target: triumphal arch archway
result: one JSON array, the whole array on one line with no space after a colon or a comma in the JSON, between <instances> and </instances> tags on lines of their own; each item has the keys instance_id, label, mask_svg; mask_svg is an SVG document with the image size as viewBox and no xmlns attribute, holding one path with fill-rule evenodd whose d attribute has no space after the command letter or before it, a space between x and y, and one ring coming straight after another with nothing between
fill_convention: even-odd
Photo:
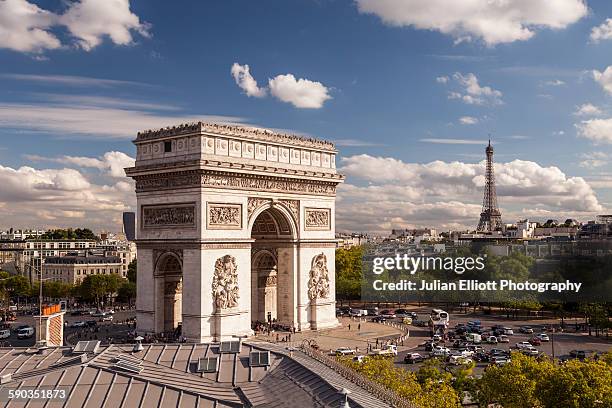
<instances>
[{"instance_id":1,"label":"triumphal arch archway","mask_svg":"<svg viewBox=\"0 0 612 408\"><path fill-rule=\"evenodd\" d=\"M205 342L252 334L252 322L277 321L299 330L328 328L338 324L335 314L335 189L344 178L336 172L334 144L326 141L277 133L266 130L218 124L196 123L138 133L136 140L137 154L135 166L125 171L136 183L138 221L137 328L139 332L159 333L172 331L181 324L183 336L190 341Z\"/></svg>"}]
</instances>

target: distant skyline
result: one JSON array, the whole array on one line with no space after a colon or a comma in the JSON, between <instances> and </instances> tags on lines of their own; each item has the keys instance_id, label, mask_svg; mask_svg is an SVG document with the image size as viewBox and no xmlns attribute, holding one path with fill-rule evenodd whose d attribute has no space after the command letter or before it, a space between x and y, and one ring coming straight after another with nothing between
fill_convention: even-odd
<instances>
[{"instance_id":1,"label":"distant skyline","mask_svg":"<svg viewBox=\"0 0 612 408\"><path fill-rule=\"evenodd\" d=\"M388 233L393 228L431 226L441 230L475 228L480 214L484 176L484 149L490 134L495 148L497 190L504 223L527 217L537 220L576 218L584 221L612 211L612 3L602 0L511 1L482 3L439 0L309 0L254 2L236 0L175 2L114 0L41 1L9 0L0 3L0 227L82 227L120 231L122 211L134 210L134 186L121 169L132 164L135 149L131 142L137 131L199 120L218 121L259 126L332 140L339 150L338 168L348 179L338 190L337 231Z\"/></svg>"}]
</instances>

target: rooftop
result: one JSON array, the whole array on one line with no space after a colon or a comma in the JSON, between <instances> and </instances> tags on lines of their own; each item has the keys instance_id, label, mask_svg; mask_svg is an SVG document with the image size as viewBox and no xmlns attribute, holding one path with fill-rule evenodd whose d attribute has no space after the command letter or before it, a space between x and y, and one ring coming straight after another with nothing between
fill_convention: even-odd
<instances>
[{"instance_id":1,"label":"rooftop","mask_svg":"<svg viewBox=\"0 0 612 408\"><path fill-rule=\"evenodd\" d=\"M335 150L335 145L331 142L315 138L282 133L266 129L253 127L212 123L198 122L196 123L190 123L158 129L138 132L136 142L172 136L176 136L211 133L212 134L242 137L257 140L271 142L292 144L306 147L330 150Z\"/></svg>"},{"instance_id":2,"label":"rooftop","mask_svg":"<svg viewBox=\"0 0 612 408\"><path fill-rule=\"evenodd\" d=\"M116 345L92 348L83 354L77 354L67 347L50 348L38 353L35 349L15 348L0 348L0 375L2 379L2 388L14 389L26 387L66 389L67 399L63 406L76 407L222 407L284 407L299 408L339 406L342 398L335 383L308 368L305 364L280 352L270 352L270 366L250 366L249 357L251 352L265 350L256 344L243 343L240 352L219 354L219 344L162 344L144 345L142 351L133 353L131 345ZM218 357L219 361L216 371L204 373L198 371L198 362L201 357ZM352 399L352 395L364 395L357 385L349 384L351 389L357 391L349 396L351 407L363 407L367 406ZM373 397L366 400L382 408L388 406ZM22 401L26 405L45 405L39 401ZM134 365L138 370L130 370Z\"/></svg>"},{"instance_id":3,"label":"rooftop","mask_svg":"<svg viewBox=\"0 0 612 408\"><path fill-rule=\"evenodd\" d=\"M89 255L85 256L79 255L69 255L61 257L49 257L45 258L45 264L94 264L117 263L121 263L121 258L114 256L105 256Z\"/></svg>"}]
</instances>

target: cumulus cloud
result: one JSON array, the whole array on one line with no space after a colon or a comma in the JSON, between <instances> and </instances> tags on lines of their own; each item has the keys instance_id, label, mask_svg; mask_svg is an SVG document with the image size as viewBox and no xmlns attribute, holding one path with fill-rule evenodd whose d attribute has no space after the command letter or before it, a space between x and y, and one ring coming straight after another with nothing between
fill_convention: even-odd
<instances>
[{"instance_id":1,"label":"cumulus cloud","mask_svg":"<svg viewBox=\"0 0 612 408\"><path fill-rule=\"evenodd\" d=\"M464 125L473 125L478 123L479 122L478 118L477 118L470 116L462 116L464 117L460 117L459 122Z\"/></svg>"},{"instance_id":2,"label":"cumulus cloud","mask_svg":"<svg viewBox=\"0 0 612 408\"><path fill-rule=\"evenodd\" d=\"M444 84L448 83L448 82L450 78L447 76L440 76L436 78L436 82Z\"/></svg>"},{"instance_id":3,"label":"cumulus cloud","mask_svg":"<svg viewBox=\"0 0 612 408\"><path fill-rule=\"evenodd\" d=\"M590 103L586 103L576 107L576 112L575 110L574 115L579 116L599 116L603 114L602 110L598 107Z\"/></svg>"},{"instance_id":4,"label":"cumulus cloud","mask_svg":"<svg viewBox=\"0 0 612 408\"><path fill-rule=\"evenodd\" d=\"M328 88L321 83L302 78L296 79L294 75L290 74L279 75L269 80L270 93L281 101L290 103L299 108L304 108L317 109L322 107L325 101L331 99Z\"/></svg>"},{"instance_id":5,"label":"cumulus cloud","mask_svg":"<svg viewBox=\"0 0 612 408\"><path fill-rule=\"evenodd\" d=\"M529 1L519 0L491 1L408 0L356 0L359 12L376 15L386 24L399 27L410 26L418 29L433 30L453 36L457 42L480 39L490 46L502 43L527 40L534 36L537 28L562 29L586 16L588 11L586 3L582 0Z\"/></svg>"},{"instance_id":6,"label":"cumulus cloud","mask_svg":"<svg viewBox=\"0 0 612 408\"><path fill-rule=\"evenodd\" d=\"M117 178L121 178L125 177L124 169L127 167L132 167L136 161L131 157L123 152L111 151L105 153L102 157L98 158L77 156L63 156L55 158L38 156L36 155L26 155L26 158L33 161L43 161L59 163L65 165L70 165L82 168L94 168L102 171L109 176Z\"/></svg>"},{"instance_id":7,"label":"cumulus cloud","mask_svg":"<svg viewBox=\"0 0 612 408\"><path fill-rule=\"evenodd\" d=\"M467 104L476 105L498 105L502 104L502 93L498 90L494 89L489 86L481 86L478 79L475 74L471 73L464 75L458 72L453 74L453 79L459 87L459 91L453 91L449 92L448 97L450 99L457 99L462 101Z\"/></svg>"},{"instance_id":8,"label":"cumulus cloud","mask_svg":"<svg viewBox=\"0 0 612 408\"><path fill-rule=\"evenodd\" d=\"M135 205L135 198L133 182L126 178L120 180L102 175L102 181L96 182L78 169L72 168L50 169L38 169L27 166L13 168L0 165L0 183L3 187L0 191L0 204L3 208L3 216L0 222L2 228L21 225L30 226L37 222L42 223L33 225L40 227L51 227L74 226L75 218L80 219L79 223L85 226L100 229L112 229L113 223L119 230L121 219L121 212L133 209ZM73 160L76 167L91 167L97 165L95 161ZM111 174L112 169L107 169Z\"/></svg>"},{"instance_id":9,"label":"cumulus cloud","mask_svg":"<svg viewBox=\"0 0 612 408\"><path fill-rule=\"evenodd\" d=\"M604 119L593 119L585 120L580 123L575 125L579 136L590 140L597 144L608 144L612 143L612 118L606 118Z\"/></svg>"},{"instance_id":10,"label":"cumulus cloud","mask_svg":"<svg viewBox=\"0 0 612 408\"><path fill-rule=\"evenodd\" d=\"M268 88L263 88L259 87L257 82L250 73L250 69L248 65L242 65L234 63L231 69L231 73L235 80L237 85L244 91L247 96L262 97L266 96L268 89L271 95L284 102L289 103L298 108L317 109L322 108L325 101L332 99L328 88L320 82L312 81L308 79L302 78L297 79L293 74L278 75L268 80Z\"/></svg>"},{"instance_id":11,"label":"cumulus cloud","mask_svg":"<svg viewBox=\"0 0 612 408\"><path fill-rule=\"evenodd\" d=\"M59 48L63 45L51 30L58 27L67 29L79 47L85 50L90 50L100 44L105 37L109 37L114 44L121 45L130 45L133 41L132 33L136 32L145 37L149 36L149 25L140 21L139 17L130 10L129 0L83 0L72 2L64 14L58 14L42 9L26 0L5 0L0 3L0 47L22 52L39 53L45 50Z\"/></svg>"},{"instance_id":12,"label":"cumulus cloud","mask_svg":"<svg viewBox=\"0 0 612 408\"><path fill-rule=\"evenodd\" d=\"M595 70L592 71L593 79L600 84L607 93L612 94L612 66L609 66L602 72Z\"/></svg>"},{"instance_id":13,"label":"cumulus cloud","mask_svg":"<svg viewBox=\"0 0 612 408\"><path fill-rule=\"evenodd\" d=\"M244 91L247 96L251 96L259 98L266 96L266 89L258 86L257 82L250 73L249 64L241 65L237 63L234 63L231 68L231 73L237 85Z\"/></svg>"},{"instance_id":14,"label":"cumulus cloud","mask_svg":"<svg viewBox=\"0 0 612 408\"><path fill-rule=\"evenodd\" d=\"M344 158L339 171L349 176L347 182L338 191L339 198L337 216L339 230L383 232L388 233L390 229L405 226L432 226L442 228L461 227L475 228L481 208L482 192L484 184L485 162L473 163L436 161L424 164L408 163L389 157L375 157L368 155L358 155ZM592 188L583 178L568 176L555 166L544 167L532 161L515 160L507 163L497 163L495 167L499 200L505 217L509 221L522 216L524 207L559 214L590 214L603 210Z\"/></svg>"},{"instance_id":15,"label":"cumulus cloud","mask_svg":"<svg viewBox=\"0 0 612 408\"><path fill-rule=\"evenodd\" d=\"M600 25L592 28L590 35L590 39L593 43L597 43L602 40L608 40L612 39L612 18L608 18Z\"/></svg>"},{"instance_id":16,"label":"cumulus cloud","mask_svg":"<svg viewBox=\"0 0 612 408\"><path fill-rule=\"evenodd\" d=\"M39 52L46 49L55 49L61 46L59 39L49 31L50 27L57 23L57 16L51 12L41 9L36 5L24 0L6 0L0 2L0 48L6 48L21 52Z\"/></svg>"}]
</instances>

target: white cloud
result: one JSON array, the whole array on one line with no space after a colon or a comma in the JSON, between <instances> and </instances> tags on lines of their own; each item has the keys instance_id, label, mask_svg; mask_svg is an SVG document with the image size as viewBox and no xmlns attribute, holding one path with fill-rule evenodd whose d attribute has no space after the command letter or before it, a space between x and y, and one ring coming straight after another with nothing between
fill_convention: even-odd
<instances>
[{"instance_id":1,"label":"white cloud","mask_svg":"<svg viewBox=\"0 0 612 408\"><path fill-rule=\"evenodd\" d=\"M561 86L566 84L564 81L557 79L553 80L546 81L545 80L544 85L549 86Z\"/></svg>"},{"instance_id":2,"label":"white cloud","mask_svg":"<svg viewBox=\"0 0 612 408\"><path fill-rule=\"evenodd\" d=\"M458 72L455 72L452 77L461 89L461 92L453 91L449 92L448 97L450 99L461 99L465 104L480 105L499 105L503 103L501 98L503 94L499 91L488 86L480 86L479 81L475 74L471 73L464 75Z\"/></svg>"},{"instance_id":3,"label":"white cloud","mask_svg":"<svg viewBox=\"0 0 612 408\"><path fill-rule=\"evenodd\" d=\"M66 165L72 165L83 168L95 168L105 172L109 176L117 178L121 178L125 177L124 168L133 166L135 162L133 158L124 153L115 151L111 151L105 153L102 157L98 158L75 156L63 156L55 158L44 157L35 155L25 155L26 158L33 161L43 161L59 163Z\"/></svg>"},{"instance_id":4,"label":"white cloud","mask_svg":"<svg viewBox=\"0 0 612 408\"><path fill-rule=\"evenodd\" d=\"M436 82L444 84L448 83L448 82L450 78L447 76L440 76L436 78Z\"/></svg>"},{"instance_id":5,"label":"white cloud","mask_svg":"<svg viewBox=\"0 0 612 408\"><path fill-rule=\"evenodd\" d=\"M592 141L596 144L612 144L612 118L607 118L605 119L593 119L585 120L580 123L575 125L578 131L578 135Z\"/></svg>"},{"instance_id":6,"label":"white cloud","mask_svg":"<svg viewBox=\"0 0 612 408\"><path fill-rule=\"evenodd\" d=\"M97 78L77 76L59 75L38 75L26 74L2 73L0 77L15 80L34 82L53 85L93 87L100 87L135 86L143 86L147 87L151 85L138 82L118 80Z\"/></svg>"},{"instance_id":7,"label":"white cloud","mask_svg":"<svg viewBox=\"0 0 612 408\"><path fill-rule=\"evenodd\" d=\"M462 226L474 229L479 217L484 182L485 162L473 163L436 161L424 164L408 163L389 157L375 157L367 155L344 157L340 171L348 176L347 182L338 191L337 225L339 230L387 232L392 228L405 225L447 228ZM558 167L543 167L532 161L515 160L507 163L497 163L495 167L499 200L505 220L512 221L521 217L524 208L558 214L591 215L603 209L591 187L583 178L566 176Z\"/></svg>"},{"instance_id":8,"label":"white cloud","mask_svg":"<svg viewBox=\"0 0 612 408\"><path fill-rule=\"evenodd\" d=\"M477 118L470 116L462 116L464 117L460 117L459 122L464 125L473 125L478 123L479 122L478 118Z\"/></svg>"},{"instance_id":9,"label":"white cloud","mask_svg":"<svg viewBox=\"0 0 612 408\"><path fill-rule=\"evenodd\" d=\"M95 176L98 182L76 169L37 169L26 166L18 168L4 167L0 165L0 183L3 187L0 191L0 207L3 207L3 216L0 220L0 228L15 226L58 227L74 226L76 221L82 226L98 229L120 230L122 212L132 210L135 206L135 196L133 182L123 176L120 180L109 175ZM107 152L101 159L85 158L74 158L70 164L80 167L96 167L101 162L112 163L102 170L112 173L116 170L115 164L117 159L122 160L126 158L116 156L116 152Z\"/></svg>"},{"instance_id":10,"label":"white cloud","mask_svg":"<svg viewBox=\"0 0 612 408\"><path fill-rule=\"evenodd\" d=\"M562 136L566 133L565 132L564 130L557 130L559 131L554 131L551 133L555 136Z\"/></svg>"},{"instance_id":11,"label":"white cloud","mask_svg":"<svg viewBox=\"0 0 612 408\"><path fill-rule=\"evenodd\" d=\"M590 36L590 40L595 43L597 43L602 40L608 40L612 39L612 18L607 18L604 23L598 26L592 28Z\"/></svg>"},{"instance_id":12,"label":"white cloud","mask_svg":"<svg viewBox=\"0 0 612 408\"><path fill-rule=\"evenodd\" d=\"M598 107L590 103L586 103L576 107L576 112L575 110L574 115L579 116L599 116L603 114L602 110Z\"/></svg>"},{"instance_id":13,"label":"white cloud","mask_svg":"<svg viewBox=\"0 0 612 408\"><path fill-rule=\"evenodd\" d=\"M270 93L281 101L290 103L299 108L304 108L317 109L322 107L325 101L332 98L329 94L329 90L321 83L302 78L296 79L294 75L289 74L279 75L269 80Z\"/></svg>"},{"instance_id":14,"label":"white cloud","mask_svg":"<svg viewBox=\"0 0 612 408\"><path fill-rule=\"evenodd\" d=\"M129 0L81 0L72 4L66 12L59 19L60 23L66 26L71 33L77 40L80 47L88 51L100 44L107 35L115 45L129 45L133 43L132 30L145 37L149 37L148 24L141 23L139 17L130 11Z\"/></svg>"},{"instance_id":15,"label":"white cloud","mask_svg":"<svg viewBox=\"0 0 612 408\"><path fill-rule=\"evenodd\" d=\"M241 65L237 63L234 63L231 68L231 73L237 85L244 91L247 96L251 96L261 98L266 96L266 89L258 87L257 81L251 76L249 65Z\"/></svg>"},{"instance_id":16,"label":"white cloud","mask_svg":"<svg viewBox=\"0 0 612 408\"><path fill-rule=\"evenodd\" d=\"M18 129L22 130L66 134L76 136L95 136L121 138L133 138L137 132L146 129L165 127L172 124L199 121L206 121L228 123L239 123L243 119L235 117L200 115L185 115L181 113L167 112L163 114L156 112L161 106L152 106L146 107L142 102L109 98L92 97L84 95L74 98L58 98L49 102L49 95L43 95L44 101L27 103L0 103L0 128Z\"/></svg>"},{"instance_id":17,"label":"white cloud","mask_svg":"<svg viewBox=\"0 0 612 408\"><path fill-rule=\"evenodd\" d=\"M400 27L411 26L418 29L433 30L453 36L457 42L480 39L490 46L497 44L528 40L533 36L537 28L562 29L584 17L588 11L586 3L582 0L560 0L530 1L526 0L480 1L475 0L465 1L433 0L356 0L358 10L362 13L374 14L387 24Z\"/></svg>"},{"instance_id":18,"label":"white cloud","mask_svg":"<svg viewBox=\"0 0 612 408\"><path fill-rule=\"evenodd\" d=\"M604 166L609 163L609 155L603 152L591 152L589 153L584 153L580 155L581 160L579 164L580 167L592 169Z\"/></svg>"},{"instance_id":19,"label":"white cloud","mask_svg":"<svg viewBox=\"0 0 612 408\"><path fill-rule=\"evenodd\" d=\"M57 22L57 16L54 14L40 8L36 5L23 0L6 0L0 2L0 48L6 48L21 52L31 52L36 53L46 49L55 49L61 46L59 39L53 34L47 30Z\"/></svg>"},{"instance_id":20,"label":"white cloud","mask_svg":"<svg viewBox=\"0 0 612 408\"><path fill-rule=\"evenodd\" d=\"M329 95L329 90L326 86L319 82L309 80L304 78L296 79L293 74L278 75L268 80L268 87L266 88L259 87L257 82L250 73L250 69L248 65L241 65L234 63L231 69L231 73L239 87L244 90L247 96L252 96L261 98L266 96L268 88L269 90L271 95L284 102L290 103L298 108L315 109L321 108L326 101L333 98Z\"/></svg>"},{"instance_id":21,"label":"white cloud","mask_svg":"<svg viewBox=\"0 0 612 408\"><path fill-rule=\"evenodd\" d=\"M40 8L36 5L24 0L5 0L0 3L0 48L6 48L21 52L39 53L45 50L61 48L62 44L55 34L50 31L54 28L65 27L75 40L78 46L86 50L90 50L100 44L104 37L109 37L114 44L121 45L130 45L133 41L132 32L136 32L143 36L148 37L148 24L140 22L139 17L130 11L129 0L83 0L72 2L64 14L58 14Z\"/></svg>"},{"instance_id":22,"label":"white cloud","mask_svg":"<svg viewBox=\"0 0 612 408\"><path fill-rule=\"evenodd\" d=\"M592 74L595 81L598 82L607 93L612 94L612 66L609 66L602 72L595 70L592 71Z\"/></svg>"}]
</instances>

